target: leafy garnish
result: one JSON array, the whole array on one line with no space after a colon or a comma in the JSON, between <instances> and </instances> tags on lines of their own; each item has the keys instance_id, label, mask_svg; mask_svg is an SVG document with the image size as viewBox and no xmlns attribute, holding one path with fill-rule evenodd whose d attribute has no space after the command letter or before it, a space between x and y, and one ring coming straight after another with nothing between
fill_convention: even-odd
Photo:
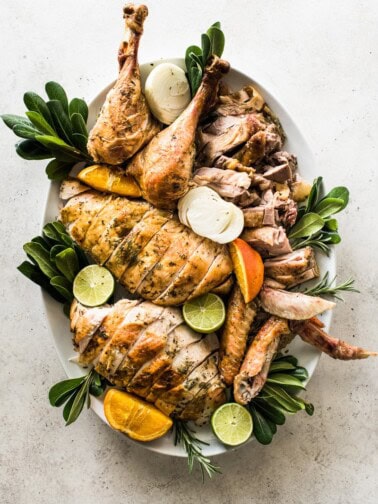
<instances>
[{"instance_id":1,"label":"leafy garnish","mask_svg":"<svg viewBox=\"0 0 378 504\"><path fill-rule=\"evenodd\" d=\"M317 284L310 288L304 290L303 292L308 295L317 296L325 295L330 296L339 300L343 301L343 298L338 294L343 291L348 292L354 292L358 293L361 292L354 287L354 279L350 278L344 282L338 285L335 284L336 277L330 280L328 271L323 277Z\"/></svg>"},{"instance_id":2,"label":"leafy garnish","mask_svg":"<svg viewBox=\"0 0 378 504\"><path fill-rule=\"evenodd\" d=\"M59 407L65 404L63 411L63 416L67 426L76 421L86 403L88 409L90 406L90 394L97 397L104 393L107 381L102 377L92 368L87 374L79 378L70 379L64 380L54 385L49 392L49 401L52 406Z\"/></svg>"},{"instance_id":3,"label":"leafy garnish","mask_svg":"<svg viewBox=\"0 0 378 504\"><path fill-rule=\"evenodd\" d=\"M346 207L349 201L349 192L347 188L343 187L334 187L326 196L322 197L322 177L318 177L314 181L306 205L299 208L297 221L288 233L291 245L294 250L307 246L311 246L317 248L326 254L329 254L331 245L340 243L341 238L338 232L337 220L331 217L341 211Z\"/></svg>"},{"instance_id":4,"label":"leafy garnish","mask_svg":"<svg viewBox=\"0 0 378 504\"><path fill-rule=\"evenodd\" d=\"M75 97L69 102L66 93L60 84L53 82L48 82L45 87L49 99L47 102L36 93L28 92L24 94L24 102L28 110L25 117L7 114L1 116L5 124L19 137L24 138L16 146L16 151L19 156L28 160L52 159L46 168L46 173L49 179L59 181L64 179L76 163L81 162L87 163L91 161L86 148L88 133L86 125L88 114L88 107L84 100Z\"/></svg>"},{"instance_id":5,"label":"leafy garnish","mask_svg":"<svg viewBox=\"0 0 378 504\"><path fill-rule=\"evenodd\" d=\"M25 260L17 269L28 278L39 285L51 295L56 300L62 303L70 303L73 299L72 285L75 277L79 270L89 264L83 252L73 241L66 232L62 223L56 221L44 225L42 236L37 236L23 246L24 250L31 262Z\"/></svg>"},{"instance_id":6,"label":"leafy garnish","mask_svg":"<svg viewBox=\"0 0 378 504\"><path fill-rule=\"evenodd\" d=\"M220 468L214 465L209 458L203 455L201 445L209 445L195 436L195 431L189 428L186 422L175 420L174 424L175 432L175 438L174 443L175 445L182 444L187 454L189 472L192 472L195 462L198 464L201 470L202 477L202 481L204 481L206 473L210 479L217 473L221 473Z\"/></svg>"},{"instance_id":7,"label":"leafy garnish","mask_svg":"<svg viewBox=\"0 0 378 504\"><path fill-rule=\"evenodd\" d=\"M304 401L296 395L300 390L305 388L302 382L308 379L308 374L305 368L298 366L298 362L296 358L290 355L286 356L278 355L271 365L266 383L258 396L249 403L248 408L252 415L254 428L253 433L257 441L265 445L270 443L277 430L277 425L283 425L285 422L285 413L293 414L304 409L311 416L314 410L313 405Z\"/></svg>"},{"instance_id":8,"label":"leafy garnish","mask_svg":"<svg viewBox=\"0 0 378 504\"><path fill-rule=\"evenodd\" d=\"M222 31L220 22L216 22L208 29L206 33L201 35L201 48L194 45L188 47L185 56L185 62L187 70L187 74L190 85L192 97L194 96L200 85L205 67L210 56L214 54L220 57L222 54L224 49L225 41L224 33Z\"/></svg>"}]
</instances>

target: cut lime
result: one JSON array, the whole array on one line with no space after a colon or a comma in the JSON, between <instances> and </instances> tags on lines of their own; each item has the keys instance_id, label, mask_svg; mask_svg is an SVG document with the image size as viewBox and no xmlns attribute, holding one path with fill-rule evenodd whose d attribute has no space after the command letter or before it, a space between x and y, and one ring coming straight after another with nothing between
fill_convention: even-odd
<instances>
[{"instance_id":1,"label":"cut lime","mask_svg":"<svg viewBox=\"0 0 378 504\"><path fill-rule=\"evenodd\" d=\"M114 292L115 281L111 273L106 268L96 265L89 265L81 270L74 279L73 286L73 293L76 299L83 305L91 307L98 306L104 304Z\"/></svg>"},{"instance_id":2,"label":"cut lime","mask_svg":"<svg viewBox=\"0 0 378 504\"><path fill-rule=\"evenodd\" d=\"M253 429L253 423L252 416L246 408L236 403L226 403L218 408L213 414L211 420L211 425L215 435L223 443L230 446L237 446L247 441L251 437Z\"/></svg>"},{"instance_id":3,"label":"cut lime","mask_svg":"<svg viewBox=\"0 0 378 504\"><path fill-rule=\"evenodd\" d=\"M225 320L225 316L226 312L224 304L220 297L211 293L209 293L186 302L183 307L183 315L186 322L191 328L200 333L210 333L219 329L223 324Z\"/></svg>"}]
</instances>

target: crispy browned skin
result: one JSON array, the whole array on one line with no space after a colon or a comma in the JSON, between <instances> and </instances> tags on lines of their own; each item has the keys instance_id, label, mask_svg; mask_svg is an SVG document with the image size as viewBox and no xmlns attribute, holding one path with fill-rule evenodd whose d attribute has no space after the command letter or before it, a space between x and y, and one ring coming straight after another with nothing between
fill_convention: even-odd
<instances>
[{"instance_id":1,"label":"crispy browned skin","mask_svg":"<svg viewBox=\"0 0 378 504\"><path fill-rule=\"evenodd\" d=\"M205 70L202 82L194 98L184 112L168 127L155 136L147 146L133 158L127 168L127 172L135 177L142 191L143 197L158 208L174 208L176 200L183 196L187 190L192 171L195 155L195 134L199 119L212 97L219 81L223 74L229 70L229 64L215 56L212 61Z\"/></svg>"},{"instance_id":2,"label":"crispy browned skin","mask_svg":"<svg viewBox=\"0 0 378 504\"><path fill-rule=\"evenodd\" d=\"M256 308L254 303L246 304L240 289L238 285L235 285L228 302L226 320L224 325L220 342L220 358L219 369L223 380L228 386L232 385L235 377L238 373L246 350L248 335L256 313Z\"/></svg>"},{"instance_id":3,"label":"crispy browned skin","mask_svg":"<svg viewBox=\"0 0 378 504\"><path fill-rule=\"evenodd\" d=\"M340 339L334 338L322 330L324 324L317 318L314 317L304 321L294 321L290 324L292 331L298 334L305 341L335 359L346 360L363 359L372 356L377 356L378 352L368 351L360 347L357 347L349 344Z\"/></svg>"},{"instance_id":4,"label":"crispy browned skin","mask_svg":"<svg viewBox=\"0 0 378 504\"><path fill-rule=\"evenodd\" d=\"M130 291L163 306L181 304L187 300L219 288L222 293L230 288L233 265L226 245L222 245L199 236L179 222L178 218L171 212L153 208L147 202L105 195L96 191L88 191L73 197L61 211L61 219L70 234L95 261L110 270L118 281Z\"/></svg>"},{"instance_id":5,"label":"crispy browned skin","mask_svg":"<svg viewBox=\"0 0 378 504\"><path fill-rule=\"evenodd\" d=\"M120 164L128 159L147 143L161 128L150 112L141 88L140 73L137 57L140 38L143 32L143 24L148 12L147 6L127 4L124 9L124 15L128 40L121 43L118 56L120 71L118 79L115 85L108 94L96 123L90 133L88 143L88 151L96 162L107 163L114 165Z\"/></svg>"},{"instance_id":6,"label":"crispy browned skin","mask_svg":"<svg viewBox=\"0 0 378 504\"><path fill-rule=\"evenodd\" d=\"M185 325L180 310L172 307L162 307L149 302L133 301L122 299L115 304L97 308L87 308L74 301L71 310L71 329L74 334L75 347L79 354L79 363L87 365L93 364L98 372L112 383L147 399L169 415L186 420L196 420L207 421L216 407L225 400L224 387L217 367L219 343L216 334L200 335ZM198 395L202 397L201 401L196 400Z\"/></svg>"},{"instance_id":7,"label":"crispy browned skin","mask_svg":"<svg viewBox=\"0 0 378 504\"><path fill-rule=\"evenodd\" d=\"M248 404L259 391L259 387L254 387L254 378L259 375L263 369L268 357L272 359L273 355L269 355L269 350L272 343L279 339L281 335L289 333L290 331L286 320L273 316L264 324L255 337L247 352L239 373L235 378L234 383L234 397L236 401L241 404ZM268 369L265 370L267 375Z\"/></svg>"}]
</instances>

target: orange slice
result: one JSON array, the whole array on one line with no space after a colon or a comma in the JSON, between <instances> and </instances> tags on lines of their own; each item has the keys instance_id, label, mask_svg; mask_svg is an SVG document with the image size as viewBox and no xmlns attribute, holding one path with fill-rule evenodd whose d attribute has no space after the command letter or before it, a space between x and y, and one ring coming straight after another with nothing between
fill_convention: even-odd
<instances>
[{"instance_id":1,"label":"orange slice","mask_svg":"<svg viewBox=\"0 0 378 504\"><path fill-rule=\"evenodd\" d=\"M111 167L104 165L94 165L81 170L77 176L79 180L91 187L100 191L109 192L123 196L136 197L140 197L141 193L140 189L133 177L125 173L124 169L115 167Z\"/></svg>"},{"instance_id":2,"label":"orange slice","mask_svg":"<svg viewBox=\"0 0 378 504\"><path fill-rule=\"evenodd\" d=\"M115 429L122 432L131 438L136 440L145 442L154 440L166 434L172 426L173 421L154 406L128 393L115 389L110 389L105 396L104 405L104 413L110 425Z\"/></svg>"},{"instance_id":3,"label":"orange slice","mask_svg":"<svg viewBox=\"0 0 378 504\"><path fill-rule=\"evenodd\" d=\"M251 247L248 243L238 237L231 243L229 245L230 252L234 267L234 271L239 285L245 301L247 303L251 302L257 295L262 287L264 276L264 267L262 259L259 253Z\"/></svg>"}]
</instances>

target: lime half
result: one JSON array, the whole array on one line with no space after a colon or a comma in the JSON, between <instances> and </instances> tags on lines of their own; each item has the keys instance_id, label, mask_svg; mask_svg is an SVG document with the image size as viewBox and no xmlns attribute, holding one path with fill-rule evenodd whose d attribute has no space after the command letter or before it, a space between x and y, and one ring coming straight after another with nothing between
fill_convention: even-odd
<instances>
[{"instance_id":1,"label":"lime half","mask_svg":"<svg viewBox=\"0 0 378 504\"><path fill-rule=\"evenodd\" d=\"M76 299L83 305L91 307L98 306L104 304L114 292L115 281L111 273L106 268L96 265L89 265L81 270L74 279L73 286L73 293Z\"/></svg>"},{"instance_id":2,"label":"lime half","mask_svg":"<svg viewBox=\"0 0 378 504\"><path fill-rule=\"evenodd\" d=\"M211 293L209 293L186 302L183 307L183 315L186 322L191 328L201 333L210 333L219 329L223 324L225 320L225 316L226 312L224 304L220 297Z\"/></svg>"},{"instance_id":3,"label":"lime half","mask_svg":"<svg viewBox=\"0 0 378 504\"><path fill-rule=\"evenodd\" d=\"M253 423L252 416L246 408L236 403L226 403L218 408L213 414L211 420L212 429L219 440L223 443L230 446L237 446L247 441L251 437L253 429Z\"/></svg>"}]
</instances>

